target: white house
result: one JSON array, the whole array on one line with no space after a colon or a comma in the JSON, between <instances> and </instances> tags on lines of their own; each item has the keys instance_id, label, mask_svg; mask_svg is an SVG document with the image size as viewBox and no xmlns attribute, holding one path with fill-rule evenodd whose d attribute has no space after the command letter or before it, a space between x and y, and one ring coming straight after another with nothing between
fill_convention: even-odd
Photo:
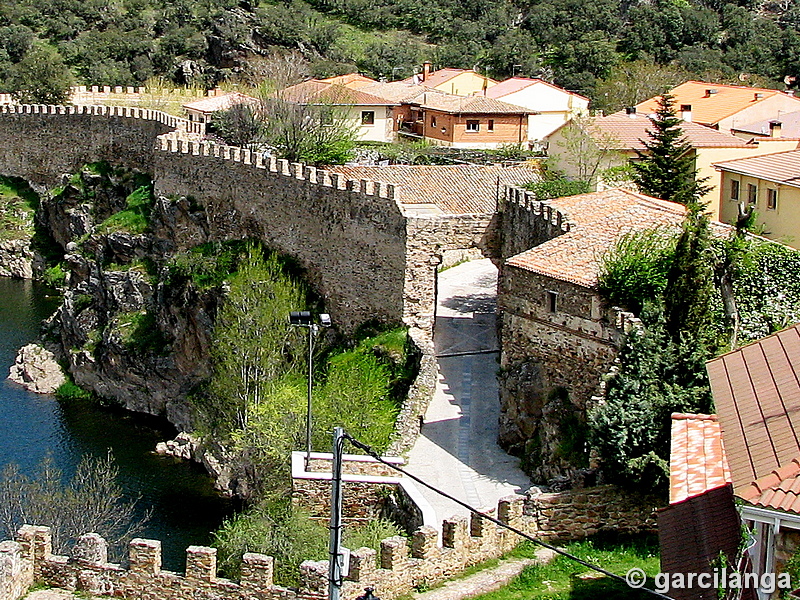
<instances>
[{"instance_id":1,"label":"white house","mask_svg":"<svg viewBox=\"0 0 800 600\"><path fill-rule=\"evenodd\" d=\"M575 114L588 113L589 99L539 79L514 77L487 88L481 95L526 108L535 113L528 116L528 139L532 142L541 141L571 119Z\"/></svg>"}]
</instances>

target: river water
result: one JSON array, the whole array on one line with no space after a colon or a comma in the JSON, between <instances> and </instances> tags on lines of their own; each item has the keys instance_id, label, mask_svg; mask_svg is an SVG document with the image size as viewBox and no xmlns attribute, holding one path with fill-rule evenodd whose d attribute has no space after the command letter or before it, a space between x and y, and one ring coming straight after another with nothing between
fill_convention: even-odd
<instances>
[{"instance_id":1,"label":"river water","mask_svg":"<svg viewBox=\"0 0 800 600\"><path fill-rule=\"evenodd\" d=\"M129 499L138 498L137 509L140 513L150 510L152 515L142 536L162 540L163 568L182 571L185 565L185 548L190 545L209 545L211 533L234 511L233 503L214 492L211 480L198 465L151 453L157 442L171 439L177 433L165 420L99 407L92 403L63 403L50 396L30 393L5 379L19 347L35 339L39 333L41 321L54 311L58 303L51 290L34 282L0 277L0 469L8 463L16 463L25 474L33 474L44 457L49 454L57 467L69 478L85 453L104 458L110 449L120 470L118 482Z\"/></svg>"}]
</instances>

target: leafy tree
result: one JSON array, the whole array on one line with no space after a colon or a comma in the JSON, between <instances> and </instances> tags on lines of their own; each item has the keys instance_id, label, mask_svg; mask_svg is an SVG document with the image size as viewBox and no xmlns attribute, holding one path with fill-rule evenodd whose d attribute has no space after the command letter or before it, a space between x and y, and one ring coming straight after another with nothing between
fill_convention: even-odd
<instances>
[{"instance_id":1,"label":"leafy tree","mask_svg":"<svg viewBox=\"0 0 800 600\"><path fill-rule=\"evenodd\" d=\"M598 84L594 107L603 109L608 112L615 112L627 106L633 106L651 97L665 93L669 89L688 79L687 73L678 67L668 65L664 66L645 60L638 60L631 62L622 62L614 67L608 77Z\"/></svg>"},{"instance_id":2,"label":"leafy tree","mask_svg":"<svg viewBox=\"0 0 800 600\"><path fill-rule=\"evenodd\" d=\"M74 81L72 75L57 50L42 44L33 47L20 62L12 67L6 86L20 102L29 103L54 104L63 104L69 97L71 87Z\"/></svg>"},{"instance_id":3,"label":"leafy tree","mask_svg":"<svg viewBox=\"0 0 800 600\"><path fill-rule=\"evenodd\" d=\"M683 131L680 126L681 121L676 115L673 95L665 94L659 98L658 110L650 119L653 128L647 131L651 140L643 141L647 151L637 151L638 159L632 162L634 180L641 192L662 199L680 203L688 206L699 202L700 198L712 189L704 184L706 179L697 180L694 153L691 145L683 136Z\"/></svg>"},{"instance_id":4,"label":"leafy tree","mask_svg":"<svg viewBox=\"0 0 800 600\"><path fill-rule=\"evenodd\" d=\"M263 121L254 107L244 103L240 103L225 111L220 111L213 114L210 130L224 140L226 144L247 148L260 141L263 137L265 126Z\"/></svg>"}]
</instances>

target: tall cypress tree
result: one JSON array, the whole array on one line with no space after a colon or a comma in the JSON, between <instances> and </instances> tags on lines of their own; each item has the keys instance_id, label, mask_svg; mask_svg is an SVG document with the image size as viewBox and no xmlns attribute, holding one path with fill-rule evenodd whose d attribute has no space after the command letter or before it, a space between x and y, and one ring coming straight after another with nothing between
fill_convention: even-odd
<instances>
[{"instance_id":1,"label":"tall cypress tree","mask_svg":"<svg viewBox=\"0 0 800 600\"><path fill-rule=\"evenodd\" d=\"M642 193L662 199L680 203L688 206L699 202L700 197L712 189L711 186L704 185L708 178L698 179L694 155L691 144L687 141L680 126L681 121L676 115L674 107L675 97L667 93L660 97L657 111L650 119L653 128L648 130L649 140L643 142L647 151L637 151L638 159L631 162L634 171L633 179Z\"/></svg>"}]
</instances>

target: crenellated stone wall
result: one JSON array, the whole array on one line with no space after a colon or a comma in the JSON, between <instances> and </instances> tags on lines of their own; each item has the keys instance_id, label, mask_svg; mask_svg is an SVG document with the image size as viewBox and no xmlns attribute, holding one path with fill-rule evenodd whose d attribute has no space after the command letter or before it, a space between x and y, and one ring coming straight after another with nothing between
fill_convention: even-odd
<instances>
[{"instance_id":1,"label":"crenellated stone wall","mask_svg":"<svg viewBox=\"0 0 800 600\"><path fill-rule=\"evenodd\" d=\"M217 576L216 549L191 545L187 550L186 568L184 574L161 570L161 542L137 538L130 542L127 567L107 561L107 544L101 536L91 533L81 536L69 557L52 555L50 528L26 525L20 529L16 541L0 542L0 600L19 600L34 581L95 596L151 599L192 600L199 598L210 600L308 600L324 597L327 592L327 561L305 561L300 565L301 587L297 591L273 585L273 557L250 553L244 555L241 578L238 582ZM470 517L454 517L443 521L441 545L437 529L428 525L418 528L410 538L394 537L382 540L380 550L362 548L352 551L349 574L343 586L342 600L354 600L367 586L375 588L376 595L388 600L410 593L415 587L433 585L458 574L467 567L507 553L521 540L516 534L474 514ZM610 486L554 494L501 497L496 508L487 513L505 523L544 540L574 539L607 530L635 533L654 530L655 502L626 496Z\"/></svg>"}]
</instances>

